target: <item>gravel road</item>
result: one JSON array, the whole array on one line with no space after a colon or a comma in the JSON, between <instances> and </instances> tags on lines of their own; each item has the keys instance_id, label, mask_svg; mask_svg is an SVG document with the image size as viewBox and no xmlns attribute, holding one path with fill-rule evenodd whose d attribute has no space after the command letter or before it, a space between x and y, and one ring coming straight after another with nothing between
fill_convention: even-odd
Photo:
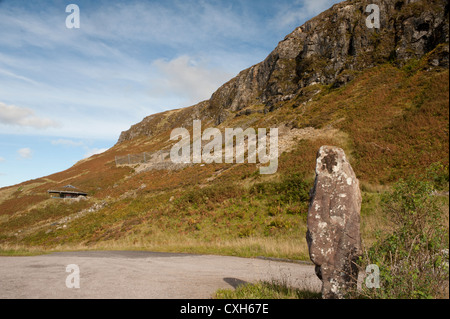
<instances>
[{"instance_id":1,"label":"gravel road","mask_svg":"<svg viewBox=\"0 0 450 319\"><path fill-rule=\"evenodd\" d=\"M30 257L0 257L0 298L43 298L47 299L60 298L66 299L87 298L135 298L158 299L203 299L210 298L218 288L234 288L240 284L262 280L274 280L286 282L291 286L319 291L322 284L314 272L314 267L308 264L292 263L254 258L245 258L222 256L145 252L139 251L86 251L82 252L62 252ZM76 272L74 266L66 270L67 265L75 265L79 270L79 288L76 287Z\"/></svg>"}]
</instances>

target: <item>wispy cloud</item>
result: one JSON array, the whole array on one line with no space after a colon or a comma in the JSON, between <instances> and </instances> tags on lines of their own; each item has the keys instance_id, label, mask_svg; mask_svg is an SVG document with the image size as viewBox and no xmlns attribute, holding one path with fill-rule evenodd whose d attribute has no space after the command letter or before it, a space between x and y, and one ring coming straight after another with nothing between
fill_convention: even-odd
<instances>
[{"instance_id":1,"label":"wispy cloud","mask_svg":"<svg viewBox=\"0 0 450 319\"><path fill-rule=\"evenodd\" d=\"M88 158L94 155L100 154L108 150L107 148L95 148L91 149L87 152L85 153L84 158Z\"/></svg>"},{"instance_id":2,"label":"wispy cloud","mask_svg":"<svg viewBox=\"0 0 450 319\"><path fill-rule=\"evenodd\" d=\"M287 4L287 3L280 5L277 13L272 20L271 25L280 28L285 27L290 25L294 27L298 26L303 23L307 20L328 9L334 4L341 2L341 0L325 0L303 1L298 0Z\"/></svg>"},{"instance_id":3,"label":"wispy cloud","mask_svg":"<svg viewBox=\"0 0 450 319\"><path fill-rule=\"evenodd\" d=\"M6 161L3 157L0 157L0 163Z\"/></svg>"},{"instance_id":4,"label":"wispy cloud","mask_svg":"<svg viewBox=\"0 0 450 319\"><path fill-rule=\"evenodd\" d=\"M77 141L69 139L56 139L58 140L53 140L52 139L51 144L57 146L63 146L73 148L80 148L84 149L85 153L84 152L83 158L87 158L92 156L98 154L105 152L109 148L103 148L93 147L89 145L91 143L84 141L80 141L82 140Z\"/></svg>"},{"instance_id":5,"label":"wispy cloud","mask_svg":"<svg viewBox=\"0 0 450 319\"><path fill-rule=\"evenodd\" d=\"M27 82L34 85L38 85L38 82L35 81L24 76L19 75L14 73L7 70L1 69L0 67L0 74L4 74L5 75L13 78L16 79Z\"/></svg>"},{"instance_id":6,"label":"wispy cloud","mask_svg":"<svg viewBox=\"0 0 450 319\"><path fill-rule=\"evenodd\" d=\"M31 159L32 157L32 153L33 153L31 149L29 148L22 148L17 151L17 152L20 157L20 158L27 159Z\"/></svg>"},{"instance_id":7,"label":"wispy cloud","mask_svg":"<svg viewBox=\"0 0 450 319\"><path fill-rule=\"evenodd\" d=\"M11 125L16 125L20 126L31 127L39 129L43 129L51 127L58 127L58 123L50 119L37 116L33 110L28 108L11 105L7 105L4 103L0 102L0 124Z\"/></svg>"},{"instance_id":8,"label":"wispy cloud","mask_svg":"<svg viewBox=\"0 0 450 319\"><path fill-rule=\"evenodd\" d=\"M157 74L151 82L152 85L150 91L152 96L165 96L176 95L187 101L188 105L197 103L203 100L209 99L211 95L218 87L231 78L232 74L220 70L208 68L205 62L197 60L185 55L184 55L169 61L161 59L156 60L153 64L157 71Z\"/></svg>"}]
</instances>

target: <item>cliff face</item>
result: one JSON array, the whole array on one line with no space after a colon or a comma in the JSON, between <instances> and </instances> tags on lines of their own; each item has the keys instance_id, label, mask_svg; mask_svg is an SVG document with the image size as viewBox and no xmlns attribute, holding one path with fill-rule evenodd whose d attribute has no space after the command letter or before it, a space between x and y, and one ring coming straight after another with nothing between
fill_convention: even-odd
<instances>
[{"instance_id":1,"label":"cliff face","mask_svg":"<svg viewBox=\"0 0 450 319\"><path fill-rule=\"evenodd\" d=\"M205 101L193 107L198 119L212 119L216 125L225 121L234 112L242 110L253 105L261 105L265 112L270 112L276 108L278 104L291 99L302 92L305 87L317 83L339 87L352 80L357 72L382 63L390 62L401 67L412 59L417 59L434 50L436 50L430 62L430 67L448 67L449 17L448 0L359 0L341 2L297 28L282 41L277 46L264 61L245 70L217 90L209 101ZM120 135L119 143L141 134L151 136L146 128L150 120L146 119ZM367 28L366 20L370 13L365 12L368 4L377 4L380 9L380 28Z\"/></svg>"},{"instance_id":2,"label":"cliff face","mask_svg":"<svg viewBox=\"0 0 450 319\"><path fill-rule=\"evenodd\" d=\"M217 124L227 117L225 110L237 111L253 103L263 103L269 111L276 102L290 99L292 95L299 94L302 88L315 83L338 86L343 85L353 78L354 71L362 70L384 62L391 61L401 66L413 58L419 58L437 47L441 43L447 43L444 49L447 53L438 57L437 64L448 68L448 1L396 1L392 0L376 1L346 1L338 4L309 21L289 34L264 61L242 72L235 78L217 90L210 99L210 108L218 113ZM380 29L369 29L366 25L366 20L369 14L365 12L367 6L375 2L380 6Z\"/></svg>"}]
</instances>

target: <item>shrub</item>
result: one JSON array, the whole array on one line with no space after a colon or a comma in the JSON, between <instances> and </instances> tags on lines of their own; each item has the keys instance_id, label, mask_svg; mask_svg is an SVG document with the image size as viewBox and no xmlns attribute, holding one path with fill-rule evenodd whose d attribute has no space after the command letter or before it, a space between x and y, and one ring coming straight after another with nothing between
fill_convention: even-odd
<instances>
[{"instance_id":1,"label":"shrub","mask_svg":"<svg viewBox=\"0 0 450 319\"><path fill-rule=\"evenodd\" d=\"M285 177L283 181L279 184L277 188L278 192L282 195L281 197L281 201L290 203L295 202L309 202L309 191L312 186L306 183L303 177L297 174L294 174L287 177Z\"/></svg>"},{"instance_id":2,"label":"shrub","mask_svg":"<svg viewBox=\"0 0 450 319\"><path fill-rule=\"evenodd\" d=\"M382 209L393 228L392 233L381 239L364 253L365 263L378 265L380 272L380 288L369 289L363 286L363 295L370 298L399 298L404 299L427 298L436 298L448 296L448 234L448 225L445 227L445 216L437 198L434 194L436 182L435 175L431 174L437 166L433 166L427 173L420 177L411 177L397 182L390 191L384 194L382 198Z\"/></svg>"},{"instance_id":3,"label":"shrub","mask_svg":"<svg viewBox=\"0 0 450 319\"><path fill-rule=\"evenodd\" d=\"M426 176L428 180L432 183L435 189L436 190L441 191L445 190L449 190L449 169L447 165L443 165L443 164L439 162L433 164L427 169Z\"/></svg>"},{"instance_id":4,"label":"shrub","mask_svg":"<svg viewBox=\"0 0 450 319\"><path fill-rule=\"evenodd\" d=\"M250 191L250 193L256 195L273 196L277 196L279 203L289 203L289 204L309 201L309 191L311 186L301 175L297 174L287 176L283 177L280 182L266 182L255 184Z\"/></svg>"},{"instance_id":5,"label":"shrub","mask_svg":"<svg viewBox=\"0 0 450 319\"><path fill-rule=\"evenodd\" d=\"M226 200L230 198L234 198L239 196L243 192L241 188L231 184L223 184L215 185L203 188L194 188L186 192L175 202L178 206L181 209L198 205L206 204L221 203Z\"/></svg>"}]
</instances>

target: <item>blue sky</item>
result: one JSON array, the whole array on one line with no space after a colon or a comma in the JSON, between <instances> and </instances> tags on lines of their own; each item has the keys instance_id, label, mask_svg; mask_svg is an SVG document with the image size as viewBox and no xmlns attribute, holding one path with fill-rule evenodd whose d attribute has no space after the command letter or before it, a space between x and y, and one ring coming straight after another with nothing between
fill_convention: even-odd
<instances>
[{"instance_id":1,"label":"blue sky","mask_svg":"<svg viewBox=\"0 0 450 319\"><path fill-rule=\"evenodd\" d=\"M306 21L340 1L326 0L305 1L267 0L226 0L104 1L60 1L0 0L0 187L16 184L31 179L48 175L68 168L81 159L112 147L116 142L121 132L150 114L191 105L209 98L215 90L242 70L263 60L287 34ZM66 24L66 6L72 3L80 7L80 28L67 29Z\"/></svg>"}]
</instances>

